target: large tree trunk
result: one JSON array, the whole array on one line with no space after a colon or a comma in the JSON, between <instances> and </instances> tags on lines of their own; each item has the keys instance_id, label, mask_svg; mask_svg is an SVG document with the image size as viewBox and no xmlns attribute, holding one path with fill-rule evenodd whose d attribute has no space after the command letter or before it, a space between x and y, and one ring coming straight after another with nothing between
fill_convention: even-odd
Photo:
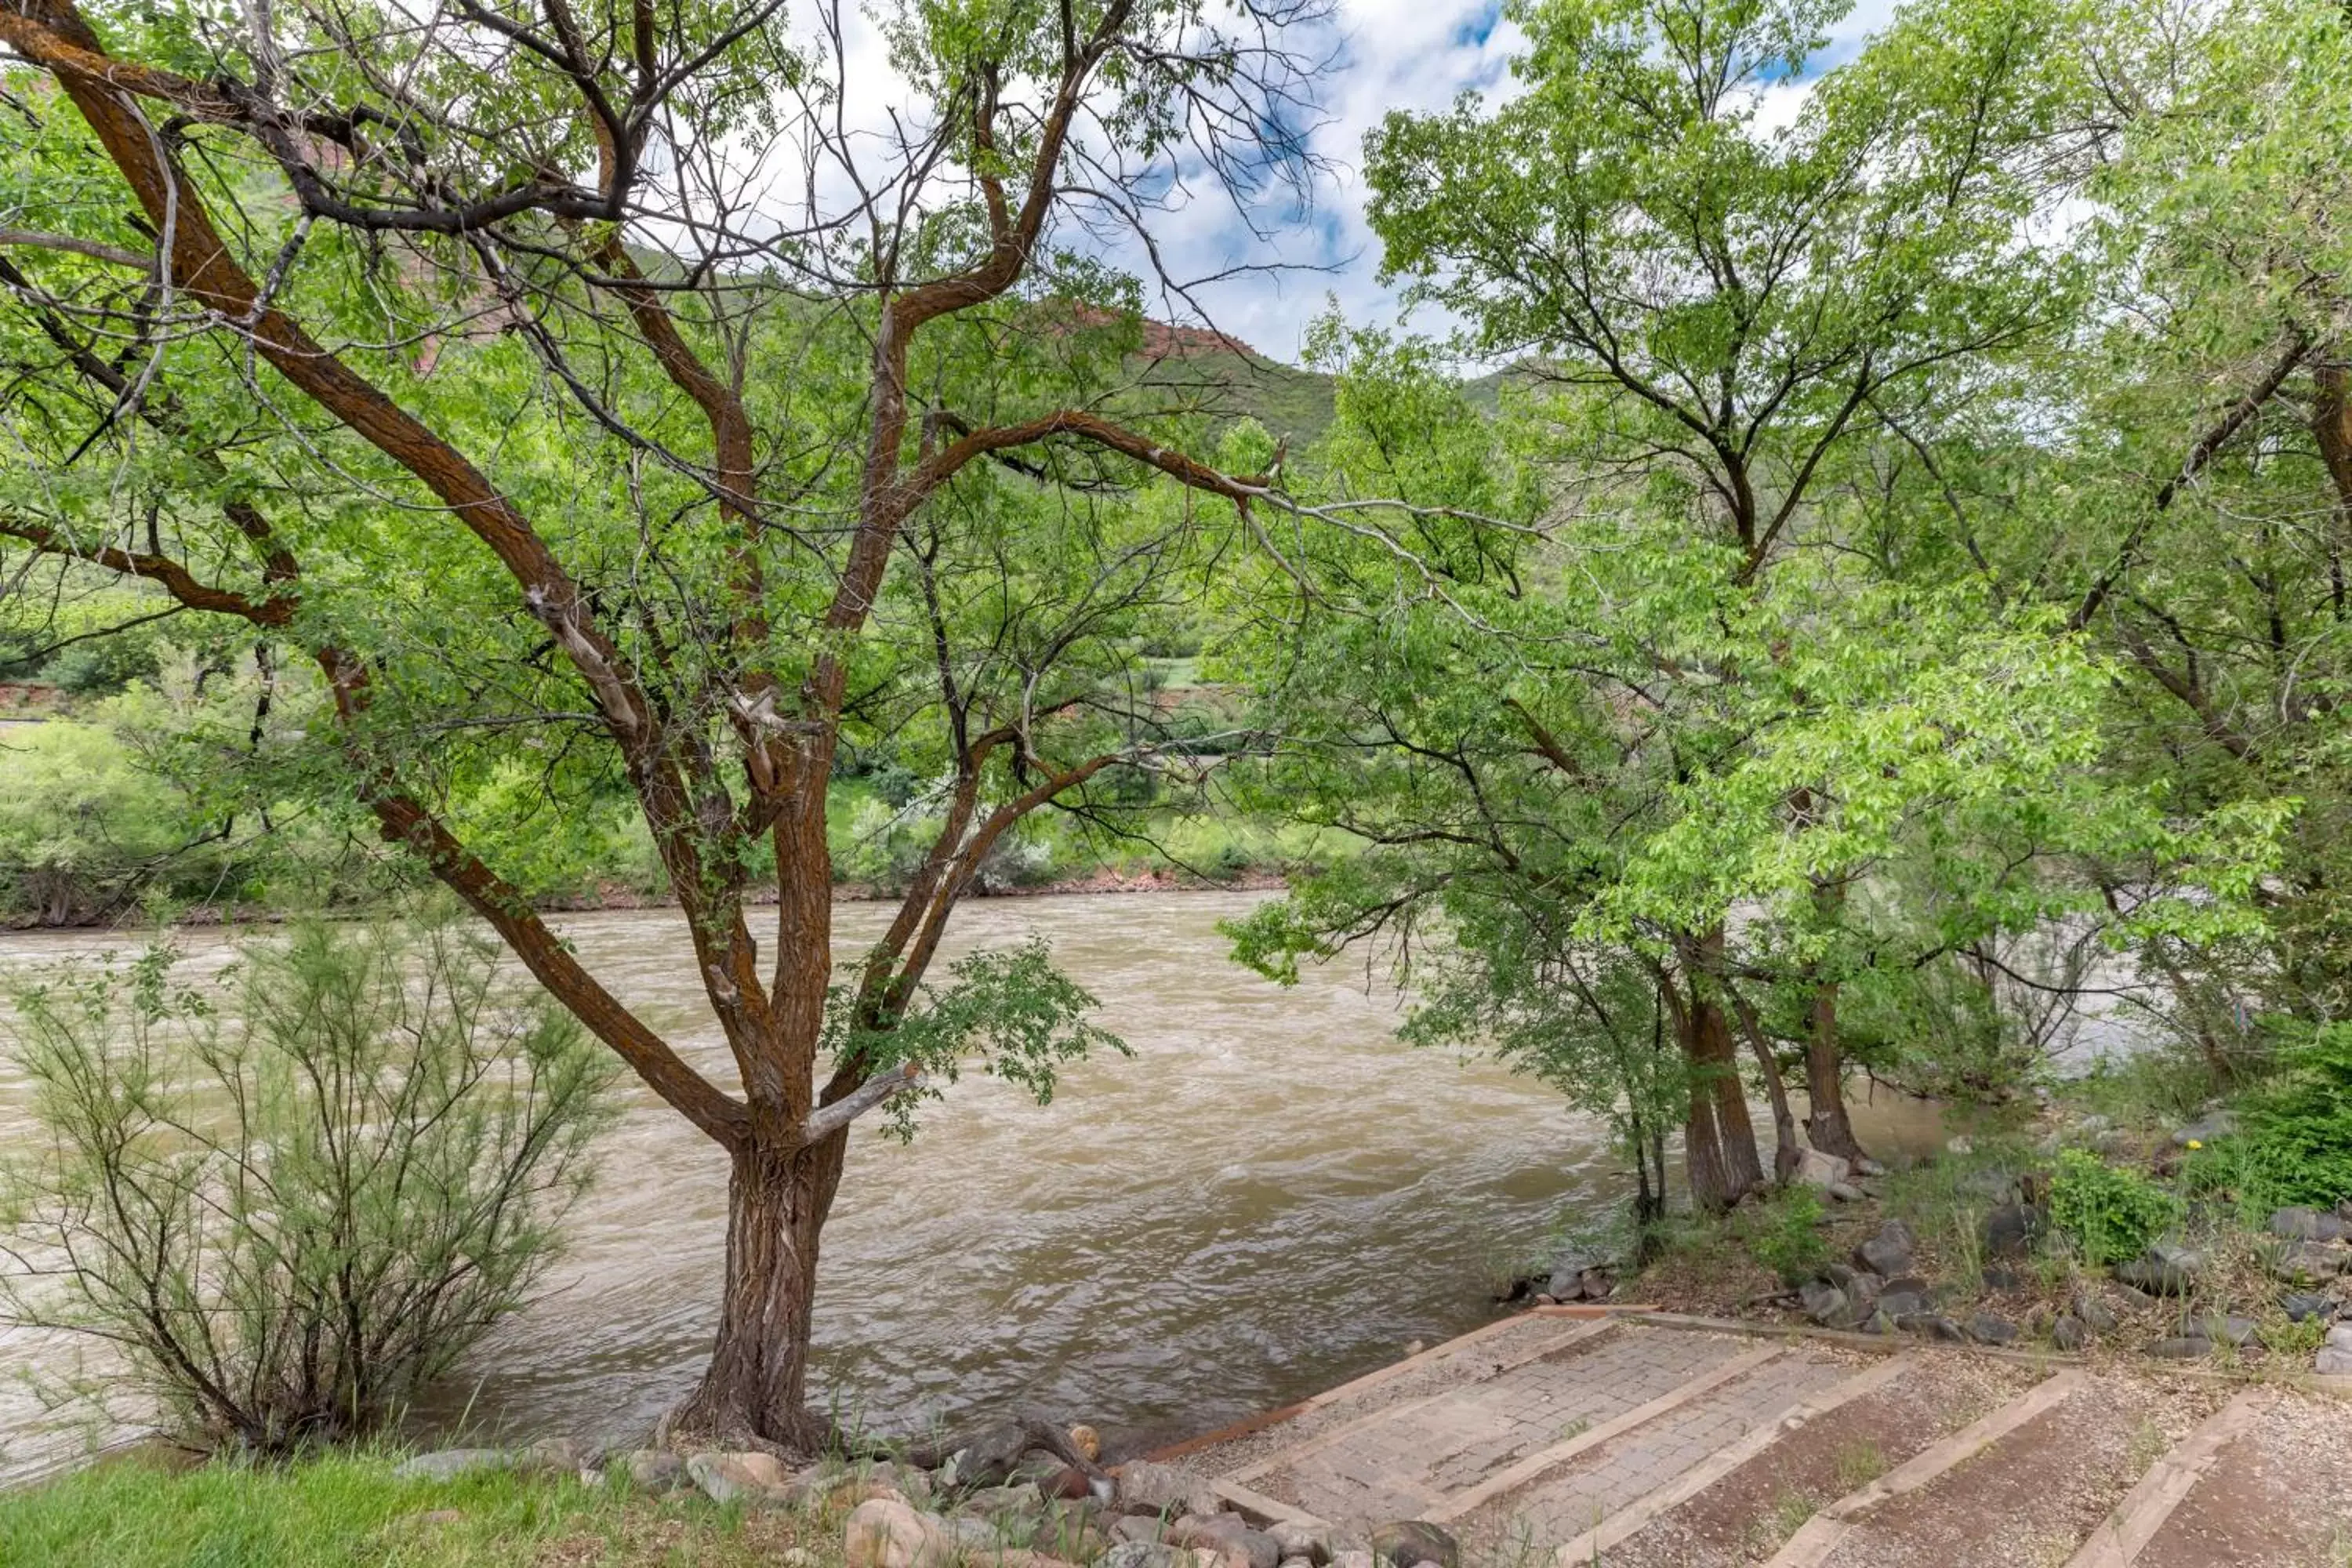
<instances>
[{"instance_id":1,"label":"large tree trunk","mask_svg":"<svg viewBox=\"0 0 2352 1568\"><path fill-rule=\"evenodd\" d=\"M1853 1131L1843 1097L1843 1062L1837 1037L1836 1005L1838 984L1825 982L1814 987L1806 1056L1807 1083L1810 1109L1805 1126L1813 1148L1857 1163L1868 1158Z\"/></svg>"},{"instance_id":2,"label":"large tree trunk","mask_svg":"<svg viewBox=\"0 0 2352 1568\"><path fill-rule=\"evenodd\" d=\"M672 1432L699 1440L780 1448L796 1455L813 1454L824 1441L825 1425L807 1405L806 1384L820 1234L839 1182L847 1139L838 1132L805 1149L785 1152L753 1142L734 1156L729 1193L729 1230L719 1323L710 1360L698 1386L671 1419Z\"/></svg>"},{"instance_id":3,"label":"large tree trunk","mask_svg":"<svg viewBox=\"0 0 2352 1568\"><path fill-rule=\"evenodd\" d=\"M1665 981L1661 985L1690 1080L1684 1136L1686 1173L1694 1205L1705 1213L1727 1211L1762 1184L1762 1174L1727 1024L1720 1009L1701 997L1695 986L1687 997L1680 985Z\"/></svg>"},{"instance_id":4,"label":"large tree trunk","mask_svg":"<svg viewBox=\"0 0 2352 1568\"><path fill-rule=\"evenodd\" d=\"M1713 1094L1715 1121L1719 1133L1724 1168L1731 1184L1730 1202L1736 1202L1765 1184L1754 1131L1740 1079L1729 1022L1722 1007L1712 1001L1699 1001L1693 1009L1697 1047L1696 1061L1703 1069L1703 1081Z\"/></svg>"}]
</instances>

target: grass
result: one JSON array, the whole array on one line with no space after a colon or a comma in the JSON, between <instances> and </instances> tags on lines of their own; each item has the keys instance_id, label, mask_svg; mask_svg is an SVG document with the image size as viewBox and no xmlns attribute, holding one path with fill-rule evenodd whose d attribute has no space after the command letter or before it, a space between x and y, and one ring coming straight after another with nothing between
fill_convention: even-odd
<instances>
[{"instance_id":1,"label":"grass","mask_svg":"<svg viewBox=\"0 0 2352 1568\"><path fill-rule=\"evenodd\" d=\"M0 1563L68 1568L772 1568L787 1547L801 1546L829 1566L840 1562L840 1530L807 1513L749 1512L694 1496L652 1499L621 1486L490 1473L447 1483L394 1479L397 1453L334 1454L282 1468L219 1463L176 1475L138 1461L99 1466L0 1496Z\"/></svg>"}]
</instances>

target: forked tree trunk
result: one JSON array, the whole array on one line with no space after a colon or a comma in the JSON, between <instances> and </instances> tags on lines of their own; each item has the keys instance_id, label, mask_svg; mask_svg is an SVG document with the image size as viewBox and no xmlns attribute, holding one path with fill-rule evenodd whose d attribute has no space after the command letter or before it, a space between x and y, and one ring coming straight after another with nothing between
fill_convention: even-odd
<instances>
[{"instance_id":1,"label":"forked tree trunk","mask_svg":"<svg viewBox=\"0 0 2352 1568\"><path fill-rule=\"evenodd\" d=\"M767 1446L805 1456L822 1447L825 1425L809 1407L806 1392L820 1234L839 1183L847 1138L837 1132L803 1150L789 1152L751 1144L735 1155L730 1179L728 1238L719 1322L709 1363L698 1387L672 1418L673 1432L735 1446Z\"/></svg>"},{"instance_id":2,"label":"forked tree trunk","mask_svg":"<svg viewBox=\"0 0 2352 1568\"><path fill-rule=\"evenodd\" d=\"M1723 1166L1730 1185L1727 1206L1760 1188L1765 1184L1754 1131L1738 1068L1738 1058L1727 1017L1722 1008L1712 1001L1700 1001L1693 1009L1703 1081L1712 1090L1715 1118L1722 1149Z\"/></svg>"},{"instance_id":3,"label":"forked tree trunk","mask_svg":"<svg viewBox=\"0 0 2352 1568\"><path fill-rule=\"evenodd\" d=\"M1681 986L1662 977L1660 985L1685 1061L1689 1086L1685 1127L1685 1166L1693 1204L1705 1213L1727 1211L1762 1184L1762 1174L1727 1026L1720 1009L1696 994L1685 995Z\"/></svg>"},{"instance_id":4,"label":"forked tree trunk","mask_svg":"<svg viewBox=\"0 0 2352 1568\"><path fill-rule=\"evenodd\" d=\"M1833 982L1818 985L1813 993L1806 1056L1807 1081L1810 1110L1805 1127L1814 1149L1857 1163L1868 1158L1853 1131L1843 1096L1843 1062L1837 1037L1836 1005L1838 987Z\"/></svg>"}]
</instances>

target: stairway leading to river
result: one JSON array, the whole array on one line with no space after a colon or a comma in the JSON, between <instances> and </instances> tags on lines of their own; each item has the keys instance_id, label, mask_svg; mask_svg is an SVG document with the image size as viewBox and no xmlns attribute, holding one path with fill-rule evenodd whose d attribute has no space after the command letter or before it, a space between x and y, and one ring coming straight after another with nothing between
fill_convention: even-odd
<instances>
[{"instance_id":1,"label":"stairway leading to river","mask_svg":"<svg viewBox=\"0 0 2352 1568\"><path fill-rule=\"evenodd\" d=\"M1912 1344L1869 1348L1847 1339L1752 1336L1647 1314L1586 1318L1536 1313L1501 1322L1277 1414L1251 1429L1188 1445L1182 1458L1234 1507L1260 1518L1318 1520L1353 1532L1409 1517L1444 1524L1462 1542L1465 1568L2345 1568L2352 1554L2352 1404L2303 1390Z\"/></svg>"}]
</instances>

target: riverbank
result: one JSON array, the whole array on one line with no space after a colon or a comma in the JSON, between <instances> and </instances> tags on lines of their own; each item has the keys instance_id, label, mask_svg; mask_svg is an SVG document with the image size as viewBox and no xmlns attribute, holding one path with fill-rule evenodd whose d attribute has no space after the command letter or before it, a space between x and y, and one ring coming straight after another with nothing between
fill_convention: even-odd
<instances>
[{"instance_id":1,"label":"riverbank","mask_svg":"<svg viewBox=\"0 0 2352 1568\"><path fill-rule=\"evenodd\" d=\"M1134 870L1099 865L1082 873L1038 881L976 887L964 897L971 901L1083 896L1122 896L1176 893L1239 893L1280 891L1288 888L1288 871L1278 866L1251 867L1216 877L1158 867ZM362 919L373 912L364 908L335 909L290 908L263 904L197 903L170 910L165 928L218 929L252 924L274 924L304 918ZM551 895L530 901L536 911L548 914L675 910L679 907L673 896L618 882L606 882L584 893ZM0 916L0 931L29 932L119 929L135 910L89 911L54 921L26 911ZM869 882L841 882L833 889L834 902L855 904L890 903L902 897L902 889ZM749 889L743 902L752 908L772 908L779 900L774 887Z\"/></svg>"}]
</instances>

